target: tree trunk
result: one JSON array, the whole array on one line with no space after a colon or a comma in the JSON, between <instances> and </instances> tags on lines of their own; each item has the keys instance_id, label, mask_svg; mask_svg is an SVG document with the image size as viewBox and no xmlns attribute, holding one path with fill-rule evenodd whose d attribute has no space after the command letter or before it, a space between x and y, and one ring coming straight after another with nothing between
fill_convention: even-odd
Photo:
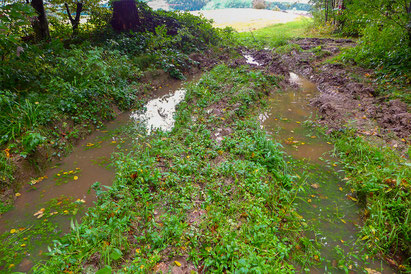
<instances>
[{"instance_id":1,"label":"tree trunk","mask_svg":"<svg viewBox=\"0 0 411 274\"><path fill-rule=\"evenodd\" d=\"M33 23L33 27L36 34L36 38L40 40L46 40L50 38L50 36L47 17L46 16L46 12L45 12L43 0L32 0L31 5L36 11L38 15L36 19Z\"/></svg>"},{"instance_id":2,"label":"tree trunk","mask_svg":"<svg viewBox=\"0 0 411 274\"><path fill-rule=\"evenodd\" d=\"M80 24L80 18L83 7L83 3L81 2L76 2L76 15L74 19L73 18L70 12L69 7L67 3L65 3L66 10L69 18L69 20L72 26L73 34L74 34L77 32L79 24Z\"/></svg>"},{"instance_id":3,"label":"tree trunk","mask_svg":"<svg viewBox=\"0 0 411 274\"><path fill-rule=\"evenodd\" d=\"M328 19L328 0L324 0L324 4L325 16L325 23L327 23Z\"/></svg>"},{"instance_id":4,"label":"tree trunk","mask_svg":"<svg viewBox=\"0 0 411 274\"><path fill-rule=\"evenodd\" d=\"M409 6L407 12L409 20L408 21L407 27L409 42L409 47L411 47L411 2L410 0Z\"/></svg>"},{"instance_id":5,"label":"tree trunk","mask_svg":"<svg viewBox=\"0 0 411 274\"><path fill-rule=\"evenodd\" d=\"M137 31L141 28L141 24L135 0L121 0L113 2L113 13L112 17L111 24L114 30L119 31L129 31L127 30Z\"/></svg>"}]
</instances>

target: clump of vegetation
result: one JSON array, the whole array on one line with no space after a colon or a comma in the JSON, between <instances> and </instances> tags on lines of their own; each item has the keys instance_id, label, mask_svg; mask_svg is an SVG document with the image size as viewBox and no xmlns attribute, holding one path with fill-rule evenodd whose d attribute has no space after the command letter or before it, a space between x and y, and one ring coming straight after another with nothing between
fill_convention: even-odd
<instances>
[{"instance_id":1,"label":"clump of vegetation","mask_svg":"<svg viewBox=\"0 0 411 274\"><path fill-rule=\"evenodd\" d=\"M236 36L238 42L243 45L250 47L255 47L262 48L266 47L277 48L281 48L280 51L287 50L291 46L288 46L288 41L294 38L303 37L307 36L307 31L312 25L312 20L304 18L299 20L287 23L288 24L276 24L263 28L254 31L237 33Z\"/></svg>"},{"instance_id":2,"label":"clump of vegetation","mask_svg":"<svg viewBox=\"0 0 411 274\"><path fill-rule=\"evenodd\" d=\"M342 58L345 62L354 63L367 68L377 68L377 79L381 81L389 79L392 82L396 82L401 85L407 85L410 83L411 59L411 35L409 20L410 8L410 4L405 1L389 1L385 0L375 1L370 1L363 0L359 1L314 1L316 9L313 14L317 23L329 26L335 31L343 35L360 37L357 46L345 52Z\"/></svg>"},{"instance_id":3,"label":"clump of vegetation","mask_svg":"<svg viewBox=\"0 0 411 274\"><path fill-rule=\"evenodd\" d=\"M91 269L113 269L123 272L153 271L165 265L164 271L184 263L180 258L187 258L188 265L194 269L206 271L234 271L244 269L266 272L272 269L292 271L294 267L288 259L292 257L303 265L309 264L314 255L311 242L301 234L302 226L300 216L295 212L293 200L299 188L289 173L278 144L268 140L250 111L258 105L268 89L278 82L278 78L242 68L232 69L222 65L205 74L197 84L193 83L187 87L186 100L179 105L174 130L167 133L159 131L147 137L142 130L131 154L116 154L117 176L113 186L105 192L96 186L99 202L90 211L80 224L76 225L72 232L55 243L50 252L50 260L35 268L38 273L50 270L77 271L85 267ZM218 140L215 135L219 128L227 128L231 133ZM95 257L101 258L97 264L91 263ZM146 144L150 139L150 147ZM304 257L301 252L307 253Z\"/></svg>"},{"instance_id":4,"label":"clump of vegetation","mask_svg":"<svg viewBox=\"0 0 411 274\"><path fill-rule=\"evenodd\" d=\"M365 222L361 229L361 240L365 242L370 251L376 253L383 254L389 258L393 258L400 262L399 269L404 270L409 264L410 252L409 247L411 242L410 217L411 200L410 194L411 188L409 180L411 177L411 171L409 163L406 159L401 158L396 152L388 148L384 148L373 145L349 132L335 135L335 145L339 152L338 155L344 163L348 178L347 183L356 191L362 205Z\"/></svg>"},{"instance_id":5,"label":"clump of vegetation","mask_svg":"<svg viewBox=\"0 0 411 274\"><path fill-rule=\"evenodd\" d=\"M297 44L291 43L287 43L287 44L276 48L275 51L280 54L285 54L289 53L293 51L300 52L302 51L302 48Z\"/></svg>"}]
</instances>

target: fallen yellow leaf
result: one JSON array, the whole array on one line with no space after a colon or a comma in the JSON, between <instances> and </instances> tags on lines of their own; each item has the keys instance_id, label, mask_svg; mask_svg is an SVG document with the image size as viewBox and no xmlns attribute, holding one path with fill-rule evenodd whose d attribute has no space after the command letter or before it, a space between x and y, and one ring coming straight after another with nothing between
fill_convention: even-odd
<instances>
[{"instance_id":1,"label":"fallen yellow leaf","mask_svg":"<svg viewBox=\"0 0 411 274\"><path fill-rule=\"evenodd\" d=\"M10 148L7 148L3 150L6 156L6 158L10 158L10 152L9 154Z\"/></svg>"},{"instance_id":2,"label":"fallen yellow leaf","mask_svg":"<svg viewBox=\"0 0 411 274\"><path fill-rule=\"evenodd\" d=\"M22 195L20 193L16 193L15 196L18 197Z\"/></svg>"},{"instance_id":3,"label":"fallen yellow leaf","mask_svg":"<svg viewBox=\"0 0 411 274\"><path fill-rule=\"evenodd\" d=\"M18 231L15 229L11 229L10 232L12 234L16 233Z\"/></svg>"},{"instance_id":4,"label":"fallen yellow leaf","mask_svg":"<svg viewBox=\"0 0 411 274\"><path fill-rule=\"evenodd\" d=\"M361 238L361 240L365 240L369 238L368 234L367 236L366 234L365 236Z\"/></svg>"},{"instance_id":5,"label":"fallen yellow leaf","mask_svg":"<svg viewBox=\"0 0 411 274\"><path fill-rule=\"evenodd\" d=\"M78 180L78 176L74 176L73 178L74 180Z\"/></svg>"},{"instance_id":6,"label":"fallen yellow leaf","mask_svg":"<svg viewBox=\"0 0 411 274\"><path fill-rule=\"evenodd\" d=\"M174 261L174 262L179 268L181 265L181 263L177 261Z\"/></svg>"}]
</instances>

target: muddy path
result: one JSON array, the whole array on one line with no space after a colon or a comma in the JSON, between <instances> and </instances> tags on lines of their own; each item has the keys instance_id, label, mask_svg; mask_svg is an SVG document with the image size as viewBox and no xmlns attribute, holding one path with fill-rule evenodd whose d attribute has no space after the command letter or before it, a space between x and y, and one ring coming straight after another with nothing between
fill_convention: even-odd
<instances>
[{"instance_id":1,"label":"muddy path","mask_svg":"<svg viewBox=\"0 0 411 274\"><path fill-rule=\"evenodd\" d=\"M132 141L131 137L141 124L145 123L149 131L159 128L165 131L171 130L174 124L174 114L176 105L184 99L185 91L182 87L187 82L197 79L201 73L187 75L186 81L174 80L161 74L156 81L152 81L153 93L144 96L147 102L142 109L122 112L115 119L78 142L69 155L54 163L50 168L43 170L42 175L32 179L29 183L24 185L15 195L13 208L0 216L0 238L9 232L19 231L19 238L24 237L23 252L16 253L14 262L17 271L29 271L35 262L46 258L47 247L55 240L70 232L73 222L80 222L87 213L88 208L94 206L97 200L96 187L109 187L114 183L116 171L113 165L116 153L127 153ZM0 272L4 266L0 257ZM21 239L15 238L16 243Z\"/></svg>"},{"instance_id":2,"label":"muddy path","mask_svg":"<svg viewBox=\"0 0 411 274\"><path fill-rule=\"evenodd\" d=\"M366 136L374 142L387 145L396 149L406 155L411 133L411 115L406 104L397 99L389 100L384 96L378 96L377 86L367 81L359 81L359 78L368 78L373 71L355 67L350 67L326 61L331 57L339 53L342 48L351 47L356 44L351 40L339 39L304 38L289 42L297 45L299 49L295 49L288 53L280 55L274 53L274 49L268 49L259 51L244 49L242 51L253 57L261 66L253 65L265 71L284 75L290 72L296 73L315 83L320 91L318 95L309 101L317 109L320 116L317 120L318 124L329 127L328 133L354 128L358 135ZM245 63L246 59L235 60L234 63ZM287 75L284 82L288 82Z\"/></svg>"},{"instance_id":3,"label":"muddy path","mask_svg":"<svg viewBox=\"0 0 411 274\"><path fill-rule=\"evenodd\" d=\"M268 73L283 75L284 79L281 83L285 91L301 86L298 82L299 76L309 79L308 96L299 96L295 97L297 93L293 92L293 99L287 103L282 98L280 104L272 108L274 112L282 111L284 118L277 115L272 123L277 124L282 122L287 135L275 133L273 137L284 144L287 154L298 158L302 155L311 162L323 158L332 151L319 147L313 147L310 136L304 138L292 125L308 119L321 126L328 127L327 135L335 132L354 131L358 136L362 136L371 142L381 146L390 147L399 153L404 157L408 157L407 152L410 139L411 116L405 103L398 100L388 100L384 97L379 97L376 91L377 87L368 82L359 81L355 76L359 74L367 76L373 71L355 67L350 68L337 64L328 63L327 58L339 53L342 47L350 47L355 44L350 40L318 39L302 39L293 41L302 49L292 51L288 54L280 55L269 49L256 51L244 48L238 50L243 54L243 58L232 61L233 66L245 64ZM350 215L352 209L359 214L348 217L351 227L343 229L346 225L346 219L340 218L339 224L333 223L334 229L320 229L321 238L327 246L322 249L328 254L331 247L341 243L347 247L347 242L353 243L357 240L356 234L364 220L357 207L353 208L354 203L345 200L356 195L352 189L342 195L336 194L342 191L337 184L345 185L338 177L325 176L324 182L336 182L327 185L335 185L334 189L328 189L327 195L314 193L312 197L337 197L337 204L341 205L345 204L346 212ZM325 214L338 216L343 210L344 206L337 208L337 215L325 207L319 205L320 211L319 216ZM313 199L309 198L306 203L308 209L304 217L314 214L319 204L310 204ZM314 111L309 115L295 119L306 107L311 107ZM308 173L317 174L319 178L328 173L327 169L313 170ZM329 256L323 255L328 261L328 267L335 267L335 261ZM345 252L362 253L354 243L354 249ZM385 265L383 273L390 273L391 269ZM387 259L388 263L397 268L398 264ZM294 135L299 135L301 140L292 139ZM373 263L376 270L379 263ZM331 242L323 239L334 238ZM357 268L362 262L356 262ZM299 106L293 105L297 101ZM286 112L287 108L292 114ZM341 229L346 231L338 233ZM316 226L322 227L323 223ZM333 164L336 168L339 164ZM302 85L306 85L304 80Z\"/></svg>"},{"instance_id":4,"label":"muddy path","mask_svg":"<svg viewBox=\"0 0 411 274\"><path fill-rule=\"evenodd\" d=\"M351 200L355 195L345 182L345 173L337 157L332 156L333 145L314 129L304 125L304 121L315 116L317 111L314 106L310 105L309 101L320 93L317 85L291 72L289 83L299 87L290 87L281 92L274 92L269 95L267 108L259 115L260 123L269 136L274 140L281 143L289 161L298 177L299 181L306 185L305 190L299 193L295 202L297 206L297 212L301 215L305 225L304 233L310 237L312 241L318 243L321 256L313 258L318 262L309 269L314 273L321 273L329 271L342 274L344 270L361 271L366 268L375 270L382 273L394 273L393 269L379 258L368 259L366 247L358 239L358 234L362 223L360 205Z\"/></svg>"}]
</instances>

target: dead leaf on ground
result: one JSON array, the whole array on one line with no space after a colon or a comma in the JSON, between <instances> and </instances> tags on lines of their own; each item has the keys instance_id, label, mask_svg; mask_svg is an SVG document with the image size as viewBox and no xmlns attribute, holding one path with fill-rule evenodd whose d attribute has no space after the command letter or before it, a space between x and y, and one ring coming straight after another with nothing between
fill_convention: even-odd
<instances>
[{"instance_id":1,"label":"dead leaf on ground","mask_svg":"<svg viewBox=\"0 0 411 274\"><path fill-rule=\"evenodd\" d=\"M311 187L315 189L318 189L319 188L319 184L317 183L313 183L315 184L311 184Z\"/></svg>"}]
</instances>

